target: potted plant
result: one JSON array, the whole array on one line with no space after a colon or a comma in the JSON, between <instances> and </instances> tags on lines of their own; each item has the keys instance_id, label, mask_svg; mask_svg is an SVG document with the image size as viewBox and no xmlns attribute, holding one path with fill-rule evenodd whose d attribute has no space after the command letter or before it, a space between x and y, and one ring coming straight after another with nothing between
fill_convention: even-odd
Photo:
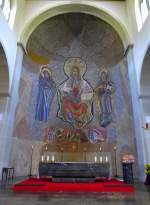
<instances>
[{"instance_id":1,"label":"potted plant","mask_svg":"<svg viewBox=\"0 0 150 205\"><path fill-rule=\"evenodd\" d=\"M145 170L146 176L145 185L150 185L150 164L146 164L145 166Z\"/></svg>"}]
</instances>

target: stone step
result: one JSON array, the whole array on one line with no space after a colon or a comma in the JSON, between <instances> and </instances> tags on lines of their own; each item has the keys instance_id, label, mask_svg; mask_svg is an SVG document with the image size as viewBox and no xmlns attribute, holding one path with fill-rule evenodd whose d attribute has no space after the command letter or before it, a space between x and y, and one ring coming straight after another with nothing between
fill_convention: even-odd
<instances>
[{"instance_id":1,"label":"stone step","mask_svg":"<svg viewBox=\"0 0 150 205\"><path fill-rule=\"evenodd\" d=\"M87 182L95 182L95 178L75 178L71 177L73 178L68 177L62 178L64 177L55 177L57 178L52 178L52 181L55 182L84 182L82 183Z\"/></svg>"}]
</instances>

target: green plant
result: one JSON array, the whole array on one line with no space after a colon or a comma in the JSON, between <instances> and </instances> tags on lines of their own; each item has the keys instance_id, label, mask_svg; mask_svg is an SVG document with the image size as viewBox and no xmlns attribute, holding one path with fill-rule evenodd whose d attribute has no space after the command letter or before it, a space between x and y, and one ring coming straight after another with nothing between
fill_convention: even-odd
<instances>
[{"instance_id":1,"label":"green plant","mask_svg":"<svg viewBox=\"0 0 150 205\"><path fill-rule=\"evenodd\" d=\"M145 164L145 173L148 175L150 175L150 164Z\"/></svg>"}]
</instances>

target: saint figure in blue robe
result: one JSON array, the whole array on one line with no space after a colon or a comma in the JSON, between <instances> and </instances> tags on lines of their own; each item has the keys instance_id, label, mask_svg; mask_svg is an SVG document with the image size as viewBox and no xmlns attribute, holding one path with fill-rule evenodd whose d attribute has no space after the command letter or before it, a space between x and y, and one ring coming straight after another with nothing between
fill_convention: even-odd
<instances>
[{"instance_id":1,"label":"saint figure in blue robe","mask_svg":"<svg viewBox=\"0 0 150 205\"><path fill-rule=\"evenodd\" d=\"M49 116L51 109L51 105L57 90L56 85L53 79L52 78L52 73L50 69L46 66L43 66L40 71L39 79L38 84L38 92L37 96L36 109L35 120L39 121L48 122Z\"/></svg>"}]
</instances>

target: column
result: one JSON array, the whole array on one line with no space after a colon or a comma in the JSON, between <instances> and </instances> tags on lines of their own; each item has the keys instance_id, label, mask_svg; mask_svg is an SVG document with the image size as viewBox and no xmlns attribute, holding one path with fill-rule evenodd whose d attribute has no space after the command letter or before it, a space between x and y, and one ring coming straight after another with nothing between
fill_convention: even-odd
<instances>
[{"instance_id":1,"label":"column","mask_svg":"<svg viewBox=\"0 0 150 205\"><path fill-rule=\"evenodd\" d=\"M135 71L133 52L133 45L129 45L125 53L125 57L127 57L128 69L129 80L131 97L132 99L132 105L134 122L135 134L135 139L137 152L137 156L136 163L138 163L138 171L139 179L143 181L144 181L145 176L144 172L145 156L146 156L145 149L145 144L143 136L142 123L143 113L139 99L137 82L136 69Z\"/></svg>"},{"instance_id":2,"label":"column","mask_svg":"<svg viewBox=\"0 0 150 205\"><path fill-rule=\"evenodd\" d=\"M22 69L22 65L24 49L22 48L21 44L18 44L16 59L16 61L14 71L13 81L10 93L10 95L0 98L0 102L3 102L4 106L2 109L3 109L4 113L0 122L0 124L2 124L0 131L0 179L1 177L1 172L3 167L9 167L9 160L11 152L11 148L13 140L12 135L13 137L13 131L15 123L15 116L16 108L18 101L18 95L20 79Z\"/></svg>"}]
</instances>

